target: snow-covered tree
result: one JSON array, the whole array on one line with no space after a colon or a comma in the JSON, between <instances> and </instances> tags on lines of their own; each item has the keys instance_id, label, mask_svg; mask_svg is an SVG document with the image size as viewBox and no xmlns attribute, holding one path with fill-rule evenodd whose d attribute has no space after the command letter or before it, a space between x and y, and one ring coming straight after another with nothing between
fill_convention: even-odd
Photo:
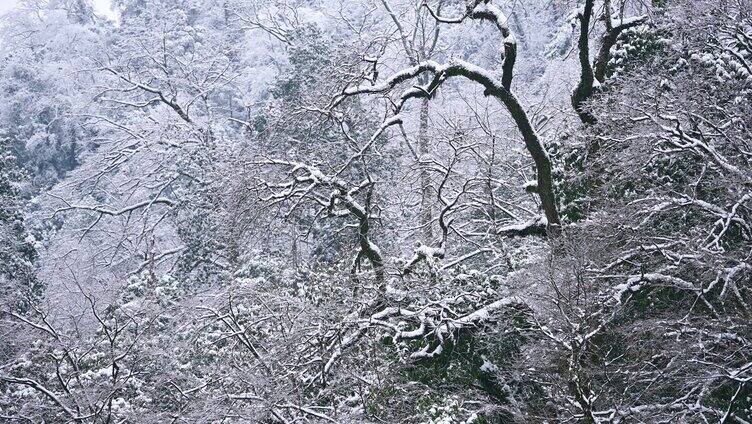
<instances>
[{"instance_id":1,"label":"snow-covered tree","mask_svg":"<svg viewBox=\"0 0 752 424\"><path fill-rule=\"evenodd\" d=\"M2 19L0 85L8 101L0 108L0 341L0 420L12 422L361 423L529 423L750 422L752 263L752 109L752 8L748 0L670 1L354 0L286 1L112 0L110 19L99 15L100 1L25 1Z\"/></svg>"}]
</instances>

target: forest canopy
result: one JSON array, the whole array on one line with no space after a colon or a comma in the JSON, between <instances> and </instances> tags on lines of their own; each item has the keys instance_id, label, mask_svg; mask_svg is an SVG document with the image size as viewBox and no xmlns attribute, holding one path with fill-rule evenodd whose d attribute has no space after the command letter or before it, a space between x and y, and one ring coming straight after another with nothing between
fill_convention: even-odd
<instances>
[{"instance_id":1,"label":"forest canopy","mask_svg":"<svg viewBox=\"0 0 752 424\"><path fill-rule=\"evenodd\" d=\"M361 423L474 424L495 423L752 423L752 2L746 0L114 0L22 0L0 18L0 354L0 423Z\"/></svg>"}]
</instances>

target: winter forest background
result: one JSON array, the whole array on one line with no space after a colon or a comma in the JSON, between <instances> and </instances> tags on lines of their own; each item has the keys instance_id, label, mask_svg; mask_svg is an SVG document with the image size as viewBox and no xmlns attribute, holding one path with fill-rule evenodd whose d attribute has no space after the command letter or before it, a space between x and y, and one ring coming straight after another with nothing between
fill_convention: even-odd
<instances>
[{"instance_id":1,"label":"winter forest background","mask_svg":"<svg viewBox=\"0 0 752 424\"><path fill-rule=\"evenodd\" d=\"M739 0L113 0L108 10L90 0L21 0L0 19L0 423L752 423L752 2Z\"/></svg>"}]
</instances>

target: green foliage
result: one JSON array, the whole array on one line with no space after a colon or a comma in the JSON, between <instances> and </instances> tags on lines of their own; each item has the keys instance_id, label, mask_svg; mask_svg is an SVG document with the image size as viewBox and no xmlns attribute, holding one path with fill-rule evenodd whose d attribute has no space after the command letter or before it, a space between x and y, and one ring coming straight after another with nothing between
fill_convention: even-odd
<instances>
[{"instance_id":1,"label":"green foliage","mask_svg":"<svg viewBox=\"0 0 752 424\"><path fill-rule=\"evenodd\" d=\"M27 310L32 302L42 294L42 287L36 276L35 262L37 258L37 253L33 243L33 238L28 235L25 227L21 209L23 204L18 187L26 177L8 147L7 139L1 139L0 144L0 299L9 303L10 308L23 312Z\"/></svg>"},{"instance_id":2,"label":"green foliage","mask_svg":"<svg viewBox=\"0 0 752 424\"><path fill-rule=\"evenodd\" d=\"M586 173L587 161L586 149L584 147L570 144L563 140L555 140L547 145L548 151L553 163L552 173L554 184L554 191L559 202L558 209L561 216L569 222L576 222L585 218L588 205L588 188L597 183L592 176Z\"/></svg>"},{"instance_id":3,"label":"green foliage","mask_svg":"<svg viewBox=\"0 0 752 424\"><path fill-rule=\"evenodd\" d=\"M646 23L626 30L620 34L616 44L611 51L611 55L606 72L607 78L616 79L621 75L628 72L637 71L640 67L645 66L646 62L654 58L661 61L660 56L666 56L666 52L670 47L672 35L665 28L659 29Z\"/></svg>"}]
</instances>

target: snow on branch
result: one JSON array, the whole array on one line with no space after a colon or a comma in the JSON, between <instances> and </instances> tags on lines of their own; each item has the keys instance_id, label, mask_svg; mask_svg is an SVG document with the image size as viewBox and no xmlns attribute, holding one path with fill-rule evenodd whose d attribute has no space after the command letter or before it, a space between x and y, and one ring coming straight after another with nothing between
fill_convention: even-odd
<instances>
[{"instance_id":1,"label":"snow on branch","mask_svg":"<svg viewBox=\"0 0 752 424\"><path fill-rule=\"evenodd\" d=\"M545 236L547 232L548 223L545 217L541 216L524 223L506 225L496 229L496 234L508 237L516 237L536 235L541 236Z\"/></svg>"},{"instance_id":2,"label":"snow on branch","mask_svg":"<svg viewBox=\"0 0 752 424\"><path fill-rule=\"evenodd\" d=\"M458 24L468 19L488 21L494 24L500 30L502 37L503 50L502 57L503 61L502 68L503 71L502 84L508 91L511 87L513 73L517 52L517 46L516 37L509 28L507 16L497 7L488 0L473 0L466 5L466 12L462 16L454 18L442 17L435 11L424 1L423 5L437 22L448 24Z\"/></svg>"},{"instance_id":3,"label":"snow on branch","mask_svg":"<svg viewBox=\"0 0 752 424\"><path fill-rule=\"evenodd\" d=\"M157 95L159 101L160 101L175 111L179 117L189 124L193 122L184 108L179 105L174 97L168 98L163 92L163 91L141 82L136 81L111 67L105 67L107 66L101 68L101 70L111 73L130 85L131 86L124 91L131 91L134 89L139 89L149 93ZM157 99L153 99L146 104L150 104Z\"/></svg>"},{"instance_id":4,"label":"snow on branch","mask_svg":"<svg viewBox=\"0 0 752 424\"><path fill-rule=\"evenodd\" d=\"M512 296L499 299L458 317L451 304L461 300L462 296L452 299L446 299L429 303L413 309L393 306L383 308L367 317L358 319L345 335L337 338L329 347L330 355L322 370L308 380L313 381L321 380L330 372L345 350L352 346L371 329L385 329L391 335L392 341L425 339L426 343L420 350L411 353L410 358L414 360L430 359L441 354L446 344L451 343L455 340L459 332L474 329L492 321L495 314L505 308L525 304L520 298Z\"/></svg>"},{"instance_id":5,"label":"snow on branch","mask_svg":"<svg viewBox=\"0 0 752 424\"><path fill-rule=\"evenodd\" d=\"M71 210L80 210L96 212L101 215L117 216L127 214L139 209L159 204L171 207L175 206L175 204L172 200L161 197L149 199L118 209L111 209L101 205L92 205L72 204L67 202L65 207L56 209L53 214L53 216ZM58 197L59 201L64 199Z\"/></svg>"},{"instance_id":6,"label":"snow on branch","mask_svg":"<svg viewBox=\"0 0 752 424\"><path fill-rule=\"evenodd\" d=\"M395 107L395 114L399 112L406 101L411 98L422 97L430 97L443 82L452 77L463 77L483 86L485 95L497 98L507 109L522 135L527 149L536 164L538 192L547 221L551 225L559 225L560 221L553 189L550 158L522 105L510 91L504 79L500 81L494 77L492 73L478 66L460 59L453 59L445 64L440 64L434 61L424 61L415 66L399 71L380 83L372 84L366 84L347 88L333 100L334 107L348 97L363 94L374 94L387 92L399 85L427 71L435 76L425 87L409 89L403 93Z\"/></svg>"},{"instance_id":7,"label":"snow on branch","mask_svg":"<svg viewBox=\"0 0 752 424\"><path fill-rule=\"evenodd\" d=\"M19 378L7 375L0 374L0 380L9 383L24 385L29 387L37 391L49 399L64 411L66 415L68 415L73 422L83 422L94 415L96 414L94 413L87 415L81 415L75 412L62 401L59 396L37 381L29 378Z\"/></svg>"},{"instance_id":8,"label":"snow on branch","mask_svg":"<svg viewBox=\"0 0 752 424\"><path fill-rule=\"evenodd\" d=\"M362 190L373 186L372 181L365 181L361 184L351 188L346 182L334 176L327 175L318 167L300 162L277 159L270 159L262 163L287 167L291 181L267 185L272 189L280 189L260 200L273 202L297 198L311 197L314 201L327 210L330 215L337 216L345 216L350 215L358 219L358 239L360 250L354 258L351 274L355 276L360 266L361 259L365 258L370 262L374 270L378 284L382 288L384 281L384 259L380 249L371 239L369 234L371 217L370 206L370 195L366 196L366 204L361 204L354 196ZM328 196L316 195L313 191L319 187L334 189ZM387 127L401 121L397 118L382 126L377 135ZM304 183L305 187L300 189L299 185Z\"/></svg>"}]
</instances>

